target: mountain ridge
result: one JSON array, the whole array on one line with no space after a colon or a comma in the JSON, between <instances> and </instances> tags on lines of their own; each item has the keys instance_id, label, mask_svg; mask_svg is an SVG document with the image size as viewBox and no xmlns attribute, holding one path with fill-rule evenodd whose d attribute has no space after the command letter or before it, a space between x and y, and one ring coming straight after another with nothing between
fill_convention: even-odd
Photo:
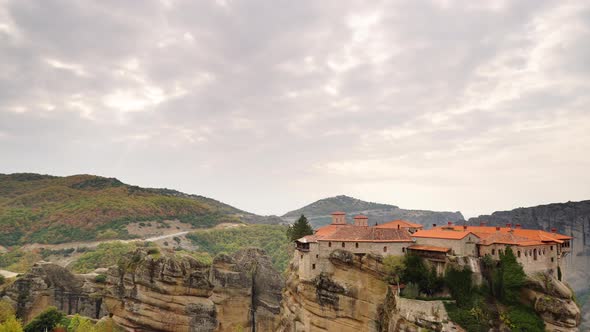
<instances>
[{"instance_id":1,"label":"mountain ridge","mask_svg":"<svg viewBox=\"0 0 590 332\"><path fill-rule=\"evenodd\" d=\"M314 227L322 226L331 223L331 218L330 213L336 211L342 211L347 213L347 220L352 221L354 214L364 214L368 216L370 224L386 222L397 219L403 219L421 224L425 226L429 226L434 223L441 224L449 221L458 222L463 222L465 219L460 212L417 210L402 209L395 205L363 201L353 197L345 195L336 195L338 196L329 197L318 200L298 209L288 212L281 217L292 222L302 214L305 215Z\"/></svg>"},{"instance_id":2,"label":"mountain ridge","mask_svg":"<svg viewBox=\"0 0 590 332\"><path fill-rule=\"evenodd\" d=\"M223 222L272 223L281 223L281 219L274 216L258 216L205 196L187 194L167 188L144 188L123 183L119 179L86 174L73 175L64 177L31 173L14 173L12 174L0 174L0 245L9 246L35 242L40 243L60 243L64 242L94 240L101 237L120 238L129 238L125 225L134 222L157 221L176 219L190 224L196 228L210 227Z\"/></svg>"}]
</instances>

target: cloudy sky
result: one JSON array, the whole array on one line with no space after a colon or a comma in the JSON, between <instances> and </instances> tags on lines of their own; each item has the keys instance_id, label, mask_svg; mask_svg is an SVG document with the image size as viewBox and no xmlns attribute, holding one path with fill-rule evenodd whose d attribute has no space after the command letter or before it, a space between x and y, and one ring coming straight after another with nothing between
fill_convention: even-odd
<instances>
[{"instance_id":1,"label":"cloudy sky","mask_svg":"<svg viewBox=\"0 0 590 332\"><path fill-rule=\"evenodd\" d=\"M367 200L395 204L405 208L462 211L466 216L551 202L590 199L590 2L586 1L278 1L190 1L172 0L118 1L0 0L0 174L26 171L62 175L85 173L116 177L129 184L169 188L209 196L259 214L281 214L326 196L346 194Z\"/></svg>"}]
</instances>

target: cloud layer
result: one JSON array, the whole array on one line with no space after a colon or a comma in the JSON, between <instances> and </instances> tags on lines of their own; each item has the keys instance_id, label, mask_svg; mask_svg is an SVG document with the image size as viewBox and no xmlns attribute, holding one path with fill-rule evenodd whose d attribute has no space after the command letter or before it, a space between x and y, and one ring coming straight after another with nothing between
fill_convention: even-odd
<instances>
[{"instance_id":1,"label":"cloud layer","mask_svg":"<svg viewBox=\"0 0 590 332\"><path fill-rule=\"evenodd\" d=\"M395 1L372 2L352 1L103 1L99 2L0 0L0 172L32 171L55 174L92 173L117 177L126 182L147 186L164 186L213 197L253 212L280 214L322 197L342 193L410 208L457 210L472 215L545 202L590 199L590 42L590 4L580 1Z\"/></svg>"}]
</instances>

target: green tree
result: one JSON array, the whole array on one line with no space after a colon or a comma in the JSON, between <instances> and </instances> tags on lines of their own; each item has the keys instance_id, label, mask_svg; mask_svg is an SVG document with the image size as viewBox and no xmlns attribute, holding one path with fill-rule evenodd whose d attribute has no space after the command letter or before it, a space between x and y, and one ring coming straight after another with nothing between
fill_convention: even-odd
<instances>
[{"instance_id":1,"label":"green tree","mask_svg":"<svg viewBox=\"0 0 590 332\"><path fill-rule=\"evenodd\" d=\"M287 229L287 235L290 240L294 241L302 237L307 235L311 235L314 233L313 229L304 215L301 215L299 219L292 225Z\"/></svg>"},{"instance_id":2,"label":"green tree","mask_svg":"<svg viewBox=\"0 0 590 332\"><path fill-rule=\"evenodd\" d=\"M0 324L0 332L23 332L23 329L20 320L18 320L14 315L9 317L4 321L4 322Z\"/></svg>"},{"instance_id":3,"label":"green tree","mask_svg":"<svg viewBox=\"0 0 590 332\"><path fill-rule=\"evenodd\" d=\"M457 269L453 267L449 267L445 274L445 284L449 289L453 298L456 302L457 306L461 308L466 308L472 306L474 290L472 283L472 272L469 267L465 267L462 269Z\"/></svg>"},{"instance_id":4,"label":"green tree","mask_svg":"<svg viewBox=\"0 0 590 332\"><path fill-rule=\"evenodd\" d=\"M8 319L12 317L16 314L14 309L10 303L5 300L0 300L0 323L7 321Z\"/></svg>"},{"instance_id":5,"label":"green tree","mask_svg":"<svg viewBox=\"0 0 590 332\"><path fill-rule=\"evenodd\" d=\"M500 283L499 292L500 298L509 303L517 303L519 299L519 292L526 280L526 275L521 264L517 262L516 258L511 248L507 247L504 253L500 253L500 261L499 272L497 275Z\"/></svg>"},{"instance_id":6,"label":"green tree","mask_svg":"<svg viewBox=\"0 0 590 332\"><path fill-rule=\"evenodd\" d=\"M24 332L29 332L50 331L65 318L65 315L61 312L55 307L49 307L41 313L25 326Z\"/></svg>"},{"instance_id":7,"label":"green tree","mask_svg":"<svg viewBox=\"0 0 590 332\"><path fill-rule=\"evenodd\" d=\"M68 326L68 331L71 332L90 332L94 331L94 325L92 321L87 318L83 317L78 314L76 314L71 320L69 325Z\"/></svg>"},{"instance_id":8,"label":"green tree","mask_svg":"<svg viewBox=\"0 0 590 332\"><path fill-rule=\"evenodd\" d=\"M386 280L390 283L395 283L399 288L399 284L401 280L403 274L406 268L404 257L402 256L389 255L384 257L383 260L384 270L386 274Z\"/></svg>"}]
</instances>

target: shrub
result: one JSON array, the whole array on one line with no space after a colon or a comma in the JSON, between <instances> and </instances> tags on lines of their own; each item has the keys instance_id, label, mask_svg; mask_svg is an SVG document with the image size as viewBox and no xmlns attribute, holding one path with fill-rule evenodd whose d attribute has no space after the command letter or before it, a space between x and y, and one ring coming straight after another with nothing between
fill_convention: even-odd
<instances>
[{"instance_id":1,"label":"shrub","mask_svg":"<svg viewBox=\"0 0 590 332\"><path fill-rule=\"evenodd\" d=\"M531 309L521 305L510 307L508 311L505 316L509 322L508 323L512 331L533 332L539 331L540 332L545 331L545 325L542 319Z\"/></svg>"},{"instance_id":2,"label":"shrub","mask_svg":"<svg viewBox=\"0 0 590 332\"><path fill-rule=\"evenodd\" d=\"M4 322L10 318L10 317L15 316L16 313L14 309L10 303L5 300L0 300L0 322Z\"/></svg>"},{"instance_id":3,"label":"shrub","mask_svg":"<svg viewBox=\"0 0 590 332\"><path fill-rule=\"evenodd\" d=\"M0 274L0 285L3 285L6 281L6 280L5 276Z\"/></svg>"},{"instance_id":4,"label":"shrub","mask_svg":"<svg viewBox=\"0 0 590 332\"><path fill-rule=\"evenodd\" d=\"M418 285L411 282L407 284L402 293L403 296L410 299L415 299L419 296L420 292L419 287Z\"/></svg>"},{"instance_id":5,"label":"shrub","mask_svg":"<svg viewBox=\"0 0 590 332\"><path fill-rule=\"evenodd\" d=\"M105 283L107 279L107 276L103 274L98 274L95 278L95 282L100 283Z\"/></svg>"},{"instance_id":6,"label":"shrub","mask_svg":"<svg viewBox=\"0 0 590 332\"><path fill-rule=\"evenodd\" d=\"M49 307L41 313L25 326L24 332L37 332L46 330L50 331L59 324L60 324L66 315L59 311L54 307Z\"/></svg>"},{"instance_id":7,"label":"shrub","mask_svg":"<svg viewBox=\"0 0 590 332\"><path fill-rule=\"evenodd\" d=\"M1 324L0 322L0 332L23 332L23 330L21 322L13 315L4 320Z\"/></svg>"},{"instance_id":8,"label":"shrub","mask_svg":"<svg viewBox=\"0 0 590 332\"><path fill-rule=\"evenodd\" d=\"M452 295L456 302L458 307L464 308L469 307L472 305L474 297L474 290L472 284L472 271L467 267L461 269L457 269L453 267L449 267L445 274L445 284L450 290Z\"/></svg>"}]
</instances>

